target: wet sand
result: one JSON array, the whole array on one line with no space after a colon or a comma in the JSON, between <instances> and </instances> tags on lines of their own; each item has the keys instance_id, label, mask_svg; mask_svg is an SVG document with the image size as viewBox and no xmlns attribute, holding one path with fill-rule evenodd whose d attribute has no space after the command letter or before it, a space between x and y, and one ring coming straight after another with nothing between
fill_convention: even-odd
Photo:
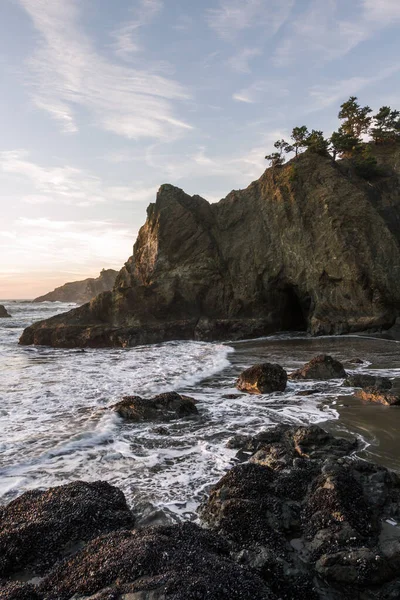
<instances>
[{"instance_id":1,"label":"wet sand","mask_svg":"<svg viewBox=\"0 0 400 600\"><path fill-rule=\"evenodd\" d=\"M400 406L394 406L390 407L363 402L353 396L339 396L336 408L340 416L338 421L327 421L321 424L322 427L333 434L348 437L352 435L362 436L363 440L367 445L364 449L358 451L357 455L370 461L400 472Z\"/></svg>"},{"instance_id":2,"label":"wet sand","mask_svg":"<svg viewBox=\"0 0 400 600\"><path fill-rule=\"evenodd\" d=\"M400 342L365 336L345 336L308 338L282 335L264 339L234 344L237 352L231 359L242 366L265 361L279 363L289 371L297 368L318 354L329 354L341 361L348 373L367 373L385 376L391 378L396 389L400 395ZM323 421L320 425L333 434L345 437L359 436L362 449L357 452L358 456L400 472L400 406L389 407L361 401L353 396L353 388L348 390L339 385L336 389L332 387L333 382L310 382L309 387L321 387L324 394L312 396L320 401L323 406L334 408L339 414L339 419ZM359 365L354 359L362 361Z\"/></svg>"}]
</instances>

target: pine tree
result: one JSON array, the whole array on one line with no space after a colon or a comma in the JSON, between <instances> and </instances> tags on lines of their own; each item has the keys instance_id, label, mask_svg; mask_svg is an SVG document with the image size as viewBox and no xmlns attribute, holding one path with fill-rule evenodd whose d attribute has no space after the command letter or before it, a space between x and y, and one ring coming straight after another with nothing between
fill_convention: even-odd
<instances>
[{"instance_id":1,"label":"pine tree","mask_svg":"<svg viewBox=\"0 0 400 600\"><path fill-rule=\"evenodd\" d=\"M305 146L309 151L317 154L326 155L328 154L328 150L329 142L325 139L322 131L318 130L312 130L308 136L305 141Z\"/></svg>"},{"instance_id":2,"label":"pine tree","mask_svg":"<svg viewBox=\"0 0 400 600\"><path fill-rule=\"evenodd\" d=\"M400 111L393 110L388 106L383 106L373 118L374 120L374 126L370 130L371 136L376 143L394 143L400 136Z\"/></svg>"},{"instance_id":3,"label":"pine tree","mask_svg":"<svg viewBox=\"0 0 400 600\"><path fill-rule=\"evenodd\" d=\"M269 161L271 167L275 167L283 165L285 160L281 153L277 152L275 152L265 156L265 159Z\"/></svg>"},{"instance_id":4,"label":"pine tree","mask_svg":"<svg viewBox=\"0 0 400 600\"><path fill-rule=\"evenodd\" d=\"M292 151L294 151L297 158L299 149L306 146L306 141L309 135L308 129L305 125L300 127L296 127L292 130L291 139L293 140L292 147Z\"/></svg>"},{"instance_id":5,"label":"pine tree","mask_svg":"<svg viewBox=\"0 0 400 600\"><path fill-rule=\"evenodd\" d=\"M361 107L357 101L357 97L351 96L348 101L342 104L338 117L344 121L341 126L343 130L347 135L352 136L358 139L364 134L368 133L368 130L371 124L372 118L369 114L373 111L369 106Z\"/></svg>"}]
</instances>

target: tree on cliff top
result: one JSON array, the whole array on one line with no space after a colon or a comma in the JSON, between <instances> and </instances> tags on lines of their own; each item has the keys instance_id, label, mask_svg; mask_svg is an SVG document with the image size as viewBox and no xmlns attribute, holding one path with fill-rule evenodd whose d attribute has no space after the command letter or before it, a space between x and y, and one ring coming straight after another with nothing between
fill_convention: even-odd
<instances>
[{"instance_id":1,"label":"tree on cliff top","mask_svg":"<svg viewBox=\"0 0 400 600\"><path fill-rule=\"evenodd\" d=\"M283 139L278 140L274 145L277 151L265 157L273 167L283 165L285 161L284 153L294 152L296 158L302 148L311 152L325 156L330 154L335 161L337 156L350 160L358 174L367 179L379 174L377 162L364 136L370 135L376 143L395 143L400 141L400 111L394 110L387 106L381 107L377 114L372 116L372 109L368 106L361 107L356 96L352 96L341 105L338 117L342 122L338 130L332 133L330 138L326 139L322 131L316 130L309 132L307 126L295 127L292 131L290 144Z\"/></svg>"},{"instance_id":2,"label":"tree on cliff top","mask_svg":"<svg viewBox=\"0 0 400 600\"><path fill-rule=\"evenodd\" d=\"M351 96L348 101L344 102L341 106L338 116L339 119L343 120L341 127L344 133L359 139L363 134L367 134L372 121L372 116L369 114L373 112L369 106L361 107L357 101L357 97Z\"/></svg>"}]
</instances>

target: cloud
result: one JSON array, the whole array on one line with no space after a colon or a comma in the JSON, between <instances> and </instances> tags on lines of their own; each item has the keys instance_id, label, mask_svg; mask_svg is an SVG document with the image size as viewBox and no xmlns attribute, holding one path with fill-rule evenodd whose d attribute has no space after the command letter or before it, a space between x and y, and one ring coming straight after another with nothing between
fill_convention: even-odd
<instances>
[{"instance_id":1,"label":"cloud","mask_svg":"<svg viewBox=\"0 0 400 600\"><path fill-rule=\"evenodd\" d=\"M250 66L249 64L252 59L263 54L261 48L244 48L229 59L227 63L231 69L237 72L242 73L250 73Z\"/></svg>"},{"instance_id":2,"label":"cloud","mask_svg":"<svg viewBox=\"0 0 400 600\"><path fill-rule=\"evenodd\" d=\"M394 25L396 21L400 21L400 4L398 0L363 0L363 6L365 13L365 19L377 24L378 22L384 26Z\"/></svg>"},{"instance_id":3,"label":"cloud","mask_svg":"<svg viewBox=\"0 0 400 600\"><path fill-rule=\"evenodd\" d=\"M309 112L326 108L334 104L338 104L342 100L347 98L351 95L356 95L363 89L384 80L400 70L400 65L397 64L387 67L374 76L364 77L360 76L349 78L326 84L320 84L312 86L309 91L309 95L313 102L309 110Z\"/></svg>"},{"instance_id":4,"label":"cloud","mask_svg":"<svg viewBox=\"0 0 400 600\"><path fill-rule=\"evenodd\" d=\"M159 65L145 64L139 69L115 63L96 52L90 40L79 26L79 3L75 0L51 0L19 0L31 18L40 35L38 47L29 63L33 76L31 80L33 102L39 108L48 112L50 116L61 124L62 131L72 133L78 130L76 111L78 107L86 110L99 128L132 139L144 138L173 139L180 137L186 130L191 129L190 125L176 117L173 104L188 99L190 95L178 82L155 73ZM160 2L147 0L140 5L154 12Z\"/></svg>"},{"instance_id":5,"label":"cloud","mask_svg":"<svg viewBox=\"0 0 400 600\"><path fill-rule=\"evenodd\" d=\"M308 8L295 19L291 23L286 35L279 44L274 54L273 62L276 67L284 67L300 61L310 60L314 63L321 63L343 57L362 42L366 41L382 28L392 25L400 19L400 3L396 0L360 0L356 14L351 20L342 18L342 9L349 4L340 0L313 0Z\"/></svg>"},{"instance_id":6,"label":"cloud","mask_svg":"<svg viewBox=\"0 0 400 600\"><path fill-rule=\"evenodd\" d=\"M275 141L288 135L287 130L274 130L261 136L258 144L243 153L234 153L222 155L216 155L212 153L204 146L200 146L189 154L185 160L166 154L153 152L148 154L147 161L149 166L157 169L160 175L177 185L183 180L190 182L196 179L196 189L193 193L202 194L201 188L203 184L211 193L203 196L213 200L224 196L233 188L240 188L248 185L250 181L258 178L267 167L264 157L272 149ZM218 188L212 190L210 180L216 177L218 178ZM222 194L220 190L222 185L227 186Z\"/></svg>"},{"instance_id":7,"label":"cloud","mask_svg":"<svg viewBox=\"0 0 400 600\"><path fill-rule=\"evenodd\" d=\"M163 0L140 0L139 5L132 10L132 19L116 30L112 34L114 41L112 46L117 56L125 60L129 60L135 53L142 50L138 37L138 31L140 28L150 24L156 16L160 14L163 8Z\"/></svg>"},{"instance_id":8,"label":"cloud","mask_svg":"<svg viewBox=\"0 0 400 600\"><path fill-rule=\"evenodd\" d=\"M119 223L108 221L83 220L77 221L61 221L44 218L31 219L25 218L18 218L9 230L0 230L0 253L8 255L8 266L0 264L0 274L15 272L27 273L31 271L47 273L53 273L59 270L75 271L81 275L94 274L102 268L120 268L132 252L132 248L137 232L130 229Z\"/></svg>"},{"instance_id":9,"label":"cloud","mask_svg":"<svg viewBox=\"0 0 400 600\"><path fill-rule=\"evenodd\" d=\"M34 189L32 193L22 195L22 200L30 204L43 204L47 203L72 204L82 207L108 202L150 202L154 197L157 189L154 185L148 186L139 183L134 186L117 186L105 184L100 177L78 168L69 166L55 167L45 167L37 164L29 159L29 153L23 150L0 152L0 172L15 175L24 183L29 183L29 187Z\"/></svg>"},{"instance_id":10,"label":"cloud","mask_svg":"<svg viewBox=\"0 0 400 600\"><path fill-rule=\"evenodd\" d=\"M236 101L251 104L263 101L265 101L265 97L268 95L270 99L281 99L287 97L289 94L289 90L286 82L268 79L266 80L258 80L249 86L233 94L232 98Z\"/></svg>"},{"instance_id":11,"label":"cloud","mask_svg":"<svg viewBox=\"0 0 400 600\"><path fill-rule=\"evenodd\" d=\"M264 35L272 35L276 33L288 18L294 5L294 0L219 0L218 8L214 9L209 9L207 13L207 20L209 27L215 31L219 37L228 40L232 40L239 33L250 28L257 27L262 27L264 31Z\"/></svg>"}]
</instances>

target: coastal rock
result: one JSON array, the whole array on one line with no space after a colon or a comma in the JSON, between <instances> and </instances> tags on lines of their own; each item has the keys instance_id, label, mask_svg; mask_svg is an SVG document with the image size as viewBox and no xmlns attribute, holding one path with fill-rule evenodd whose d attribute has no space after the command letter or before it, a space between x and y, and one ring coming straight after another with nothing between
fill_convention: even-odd
<instances>
[{"instance_id":1,"label":"coastal rock","mask_svg":"<svg viewBox=\"0 0 400 600\"><path fill-rule=\"evenodd\" d=\"M318 355L301 368L293 372L289 376L290 379L301 379L324 380L336 378L342 378L346 377L346 371L341 363L330 356L326 355Z\"/></svg>"},{"instance_id":2,"label":"coastal rock","mask_svg":"<svg viewBox=\"0 0 400 600\"><path fill-rule=\"evenodd\" d=\"M387 391L379 387L367 387L362 389L355 392L355 396L360 399L364 401L369 402L380 404L387 406L400 405L400 394L395 392Z\"/></svg>"},{"instance_id":3,"label":"coastal rock","mask_svg":"<svg viewBox=\"0 0 400 600\"><path fill-rule=\"evenodd\" d=\"M0 580L0 596L1 600L42 600L42 596L38 594L33 585L16 582L12 581Z\"/></svg>"},{"instance_id":4,"label":"coastal rock","mask_svg":"<svg viewBox=\"0 0 400 600\"><path fill-rule=\"evenodd\" d=\"M278 597L297 598L293 590L300 580L307 590L305 597L336 600L358 596L366 600L395 598L400 582L400 536L396 524L400 519L400 479L396 474L376 465L347 456L357 446L355 441L335 439L317 426L307 427L277 426L252 438L238 439L230 445L240 447L238 457L244 460L251 453L250 461L235 466L213 487L200 509L200 515L210 528L226 538L239 549L235 551L236 558L259 573ZM388 595L376 596L377 586L384 586Z\"/></svg>"},{"instance_id":5,"label":"coastal rock","mask_svg":"<svg viewBox=\"0 0 400 600\"><path fill-rule=\"evenodd\" d=\"M236 387L240 390L250 393L263 394L271 393L277 391L283 391L286 389L287 379L287 373L279 364L264 363L252 366L241 373L236 383Z\"/></svg>"},{"instance_id":6,"label":"coastal rock","mask_svg":"<svg viewBox=\"0 0 400 600\"><path fill-rule=\"evenodd\" d=\"M110 291L114 286L118 271L111 269L103 269L100 273L99 277L95 278L88 278L82 281L70 282L58 287L54 290L33 300L33 302L54 302L56 301L70 303L83 304L89 302L97 295L102 292Z\"/></svg>"},{"instance_id":7,"label":"coastal rock","mask_svg":"<svg viewBox=\"0 0 400 600\"><path fill-rule=\"evenodd\" d=\"M344 386L365 388L374 387L382 391L386 391L392 389L392 383L390 379L385 377L371 375L365 374L355 374L347 377L343 383Z\"/></svg>"},{"instance_id":8,"label":"coastal rock","mask_svg":"<svg viewBox=\"0 0 400 600\"><path fill-rule=\"evenodd\" d=\"M126 420L135 422L146 421L167 420L197 415L198 413L195 400L187 396L183 396L175 392L168 392L154 397L150 399L144 399L138 396L129 396L125 397L111 408Z\"/></svg>"},{"instance_id":9,"label":"coastal rock","mask_svg":"<svg viewBox=\"0 0 400 600\"><path fill-rule=\"evenodd\" d=\"M89 483L78 481L63 486L51 488L45 491L34 490L26 492L11 502L6 507L0 508L0 576L8 576L19 571L27 570L41 575L61 557L66 555L81 544L103 533L125 527L134 525L134 519L121 491L105 482Z\"/></svg>"},{"instance_id":10,"label":"coastal rock","mask_svg":"<svg viewBox=\"0 0 400 600\"><path fill-rule=\"evenodd\" d=\"M5 305L0 305L0 318L10 318L11 316L8 312L4 306Z\"/></svg>"},{"instance_id":11,"label":"coastal rock","mask_svg":"<svg viewBox=\"0 0 400 600\"><path fill-rule=\"evenodd\" d=\"M40 344L62 347L130 346L179 339L218 340L250 338L284 330L306 330L313 334L338 334L390 328L396 320L400 303L400 280L396 272L400 257L399 147L395 145L383 157L388 166L384 176L369 184L337 162L307 151L278 169L269 169L246 189L232 192L220 202L211 204L199 196L190 196L174 186L162 185L153 204L148 207L146 224L140 230L132 256L119 273L112 291L102 293L87 304L72 311L35 324L25 330L20 340L21 344ZM384 150L372 145L370 150L377 155Z\"/></svg>"},{"instance_id":12,"label":"coastal rock","mask_svg":"<svg viewBox=\"0 0 400 600\"><path fill-rule=\"evenodd\" d=\"M138 531L122 531L97 538L76 555L60 564L52 571L39 587L44 600L69 600L73 597L90 596L96 593L95 600L168 600L198 600L203 597L209 600L277 600L259 576L250 570L233 562L229 557L229 546L225 540L190 523L180 525L149 528Z\"/></svg>"}]
</instances>

